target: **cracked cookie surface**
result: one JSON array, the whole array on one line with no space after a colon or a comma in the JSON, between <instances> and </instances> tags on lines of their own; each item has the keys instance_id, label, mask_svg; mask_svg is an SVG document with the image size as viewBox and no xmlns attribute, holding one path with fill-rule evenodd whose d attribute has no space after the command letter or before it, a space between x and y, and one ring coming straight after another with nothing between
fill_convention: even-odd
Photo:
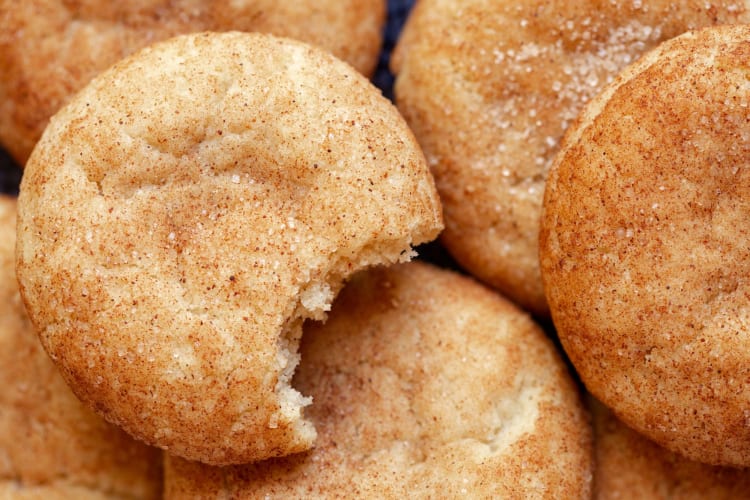
<instances>
[{"instance_id":1,"label":"cracked cookie surface","mask_svg":"<svg viewBox=\"0 0 750 500\"><path fill-rule=\"evenodd\" d=\"M750 466L750 340L747 335L750 319L748 307L750 254L747 157L750 152L750 87L746 71L750 60L750 28L740 25L699 30L670 40L628 68L584 109L579 122L572 128L551 171L545 194L540 240L540 259L546 294L561 342L588 389L625 423L665 447L694 460L719 465Z\"/></svg>"},{"instance_id":2,"label":"cracked cookie surface","mask_svg":"<svg viewBox=\"0 0 750 500\"><path fill-rule=\"evenodd\" d=\"M215 468L169 457L165 471L165 498L199 497L204 498L322 497L451 498L584 498L590 495L592 470L591 431L575 386L557 352L540 328L524 313L492 291L466 277L417 262L369 270L353 277L334 303L327 322L308 324L301 344L302 360L294 382L315 400L310 412L320 436L315 448L307 453L245 466Z\"/></svg>"},{"instance_id":3,"label":"cracked cookie surface","mask_svg":"<svg viewBox=\"0 0 750 500\"><path fill-rule=\"evenodd\" d=\"M266 35L241 33L205 34L182 36L146 49L114 66L95 80L54 118L29 162L21 185L18 266L22 293L45 346L79 396L135 436L184 457L216 464L241 463L310 448L316 433L301 411L310 401L288 385L298 358L296 348L304 318L321 318L346 277L361 267L409 259L412 246L433 239L442 227L440 205L421 151L397 111L363 76L333 56L305 44Z\"/></svg>"},{"instance_id":4,"label":"cracked cookie surface","mask_svg":"<svg viewBox=\"0 0 750 500\"><path fill-rule=\"evenodd\" d=\"M22 167L51 116L98 73L122 58L152 43L185 33L204 31L256 31L294 38L319 46L348 62L364 74L372 75L379 53L386 6L384 0L350 0L330 2L280 2L273 0L134 0L114 3L97 0L1 0L0 5L0 76L0 141Z\"/></svg>"},{"instance_id":5,"label":"cracked cookie surface","mask_svg":"<svg viewBox=\"0 0 750 500\"><path fill-rule=\"evenodd\" d=\"M533 0L529 1L445 0L420 0L411 13L391 61L396 74L395 93L399 107L416 134L434 174L444 207L446 228L440 239L456 260L471 273L539 317L549 316L538 261L539 220L546 177L563 135L587 101L597 94L620 70L662 41L691 29L712 24L750 22L750 1L667 1Z\"/></svg>"},{"instance_id":6,"label":"cracked cookie surface","mask_svg":"<svg viewBox=\"0 0 750 500\"><path fill-rule=\"evenodd\" d=\"M162 455L160 450L148 447L134 440L122 430L107 423L76 398L44 351L26 315L16 283L14 250L16 227L16 200L0 195L0 387L0 497L19 499L158 499L162 494L161 471Z\"/></svg>"}]
</instances>

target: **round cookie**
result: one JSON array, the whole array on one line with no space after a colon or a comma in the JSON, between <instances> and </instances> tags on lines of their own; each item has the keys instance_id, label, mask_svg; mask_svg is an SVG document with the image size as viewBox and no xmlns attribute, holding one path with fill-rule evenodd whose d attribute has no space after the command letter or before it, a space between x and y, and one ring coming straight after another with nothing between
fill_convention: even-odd
<instances>
[{"instance_id":1,"label":"round cookie","mask_svg":"<svg viewBox=\"0 0 750 500\"><path fill-rule=\"evenodd\" d=\"M750 61L750 26L698 30L667 42L630 67L588 105L569 134L551 171L546 190L540 238L541 267L552 317L563 345L588 389L627 424L664 446L699 462L750 467L750 341L747 336L750 253L748 234L750 175L746 167L750 143L750 91L745 70Z\"/></svg>"},{"instance_id":2,"label":"round cookie","mask_svg":"<svg viewBox=\"0 0 750 500\"><path fill-rule=\"evenodd\" d=\"M121 430L105 422L86 407L73 395L42 348L24 311L16 282L14 253L16 222L16 200L0 195L0 388L0 498L23 499L90 498L94 499L125 498L158 499L162 495L161 452L135 441Z\"/></svg>"},{"instance_id":3,"label":"round cookie","mask_svg":"<svg viewBox=\"0 0 750 500\"><path fill-rule=\"evenodd\" d=\"M591 429L576 387L554 347L533 321L509 302L468 278L417 261L356 275L338 297L326 323L307 324L301 347L302 359L294 384L314 398L309 413L320 433L316 447L308 453L242 466L218 468L167 457L165 468L165 498L435 498L589 498L591 491L592 466Z\"/></svg>"},{"instance_id":4,"label":"round cookie","mask_svg":"<svg viewBox=\"0 0 750 500\"><path fill-rule=\"evenodd\" d=\"M420 0L410 16L391 63L397 75L395 90L398 106L416 134L434 174L444 207L446 228L441 240L462 267L540 317L548 316L538 262L538 231L545 180L563 134L585 103L623 68L650 48L689 29L710 24L750 22L747 1L660 1L605 2L588 0L520 1L452 0Z\"/></svg>"},{"instance_id":5,"label":"round cookie","mask_svg":"<svg viewBox=\"0 0 750 500\"><path fill-rule=\"evenodd\" d=\"M594 500L634 499L647 500L666 500L670 499L693 500L733 500L747 498L750 493L750 470L725 467L716 467L688 460L658 446L623 424L604 406L592 399L590 406L592 412L595 432L595 448L596 462L594 480Z\"/></svg>"},{"instance_id":6,"label":"round cookie","mask_svg":"<svg viewBox=\"0 0 750 500\"><path fill-rule=\"evenodd\" d=\"M421 150L397 111L362 75L329 54L302 43L261 34L207 33L182 36L147 48L100 75L54 117L27 164L20 191L17 263L21 292L44 345L78 396L136 437L187 458L216 464L241 463L303 450L312 446L316 432L300 413L309 400L288 386L298 359L296 350L304 318L321 318L346 277L361 267L410 259L412 246L435 238L442 225L439 201Z\"/></svg>"},{"instance_id":7,"label":"round cookie","mask_svg":"<svg viewBox=\"0 0 750 500\"><path fill-rule=\"evenodd\" d=\"M235 1L179 0L175 1L151 0L116 2L97 0L3 0L0 6L0 113L0 141L20 165L24 164L51 116L94 76L120 59L151 43L184 33L204 31L257 31L298 39L321 47L350 63L366 75L373 74L381 45L381 33L385 19L386 2L382 0L311 1L281 2L269 0Z\"/></svg>"}]
</instances>

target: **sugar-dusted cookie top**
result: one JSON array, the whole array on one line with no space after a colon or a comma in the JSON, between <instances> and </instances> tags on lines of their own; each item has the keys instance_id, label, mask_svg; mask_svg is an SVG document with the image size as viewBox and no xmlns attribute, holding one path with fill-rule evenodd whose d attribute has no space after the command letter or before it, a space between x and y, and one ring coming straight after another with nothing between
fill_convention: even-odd
<instances>
[{"instance_id":1,"label":"sugar-dusted cookie top","mask_svg":"<svg viewBox=\"0 0 750 500\"><path fill-rule=\"evenodd\" d=\"M0 117L0 142L22 167L51 116L97 74L124 57L152 43L180 34L204 31L255 31L289 37L319 46L351 64L365 75L373 74L379 54L386 8L385 0L292 1L260 0L133 0L118 2L96 0L3 0L0 4Z\"/></svg>"},{"instance_id":2,"label":"sugar-dusted cookie top","mask_svg":"<svg viewBox=\"0 0 750 500\"><path fill-rule=\"evenodd\" d=\"M718 23L750 23L750 1L659 0L639 1L565 0L419 0L407 22L392 61L397 76L395 90L398 105L417 136L435 176L445 211L446 228L441 240L462 267L536 315L543 317L550 315L544 295L538 261L539 220L546 176L565 131L585 104L624 67L660 42L693 28Z\"/></svg>"},{"instance_id":3,"label":"sugar-dusted cookie top","mask_svg":"<svg viewBox=\"0 0 750 500\"><path fill-rule=\"evenodd\" d=\"M373 270L355 276L337 298L326 324L308 324L301 344L302 361L294 383L314 400L308 412L320 434L316 446L311 452L249 465L217 468L169 457L165 470L165 498L303 498L585 498L590 496L592 472L591 430L576 387L558 353L543 331L524 313L492 291L461 275L416 262Z\"/></svg>"},{"instance_id":4,"label":"sugar-dusted cookie top","mask_svg":"<svg viewBox=\"0 0 750 500\"><path fill-rule=\"evenodd\" d=\"M750 466L750 349L748 304L750 265L750 172L747 167L750 148L750 91L747 68L750 63L750 26L740 25L703 29L670 40L628 68L584 109L579 122L570 130L548 180L541 225L540 256L545 289L558 335L586 386L624 422L664 446L694 460L723 465Z\"/></svg>"},{"instance_id":5,"label":"sugar-dusted cookie top","mask_svg":"<svg viewBox=\"0 0 750 500\"><path fill-rule=\"evenodd\" d=\"M70 390L43 349L26 315L16 284L14 251L16 236L16 200L0 195L0 497L18 499L115 499L130 498L153 499L162 498L162 452L134 440L120 429L107 423L80 402Z\"/></svg>"},{"instance_id":6,"label":"sugar-dusted cookie top","mask_svg":"<svg viewBox=\"0 0 750 500\"><path fill-rule=\"evenodd\" d=\"M361 267L409 259L412 246L434 238L442 227L439 201L422 153L401 116L376 88L350 66L312 46L268 35L239 33L206 33L179 37L141 51L100 75L52 120L25 169L19 200L18 270L22 293L43 343L77 394L108 418L136 436L182 457L219 464L246 462L308 449L314 441L314 428L301 414L309 400L288 385L298 358L296 350L304 318L321 318L346 277Z\"/></svg>"},{"instance_id":7,"label":"sugar-dusted cookie top","mask_svg":"<svg viewBox=\"0 0 750 500\"><path fill-rule=\"evenodd\" d=\"M608 408L593 400L590 405L595 431L595 452L594 499L599 500L617 500L635 498L642 500L665 500L673 498L684 500L733 500L747 498L750 491L750 470L730 467L717 467L689 460L677 454L664 449L628 427L616 418Z\"/></svg>"}]
</instances>

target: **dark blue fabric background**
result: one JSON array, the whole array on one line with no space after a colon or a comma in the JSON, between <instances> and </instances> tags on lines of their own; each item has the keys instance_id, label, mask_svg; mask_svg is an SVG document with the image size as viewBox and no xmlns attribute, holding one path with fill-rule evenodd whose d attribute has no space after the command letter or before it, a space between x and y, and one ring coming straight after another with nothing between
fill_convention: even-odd
<instances>
[{"instance_id":1,"label":"dark blue fabric background","mask_svg":"<svg viewBox=\"0 0 750 500\"><path fill-rule=\"evenodd\" d=\"M373 78L373 82L380 88L387 97L392 98L393 77L388 69L390 53L397 39L406 17L415 0L388 0L388 20L384 35L384 43L377 71ZM0 192L13 194L17 194L22 171L4 151L0 148Z\"/></svg>"},{"instance_id":2,"label":"dark blue fabric background","mask_svg":"<svg viewBox=\"0 0 750 500\"><path fill-rule=\"evenodd\" d=\"M389 0L388 5L388 19L384 34L383 48L376 73L373 78L373 82L380 88L387 97L392 98L392 93L393 77L388 69L388 65L390 60L390 54L397 40L402 27L410 10L414 3L414 0Z\"/></svg>"},{"instance_id":3,"label":"dark blue fabric background","mask_svg":"<svg viewBox=\"0 0 750 500\"><path fill-rule=\"evenodd\" d=\"M5 193L14 194L18 194L18 186L21 176L21 170L11 159L4 150L0 149L0 192Z\"/></svg>"}]
</instances>

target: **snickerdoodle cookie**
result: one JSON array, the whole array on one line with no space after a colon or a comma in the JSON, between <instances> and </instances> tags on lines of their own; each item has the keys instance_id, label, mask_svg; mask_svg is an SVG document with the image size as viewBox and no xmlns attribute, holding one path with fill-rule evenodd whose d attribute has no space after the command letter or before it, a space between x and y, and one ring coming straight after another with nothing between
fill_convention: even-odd
<instances>
[{"instance_id":1,"label":"snickerdoodle cookie","mask_svg":"<svg viewBox=\"0 0 750 500\"><path fill-rule=\"evenodd\" d=\"M408 21L394 55L393 67L397 74L395 92L399 106L425 151L445 208L446 229L441 240L459 263L473 274L539 316L548 316L538 264L538 233L544 183L562 135L587 100L594 96L618 71L658 43L693 28L717 23L750 22L749 1L688 1L508 0L420 0Z\"/></svg>"},{"instance_id":2,"label":"snickerdoodle cookie","mask_svg":"<svg viewBox=\"0 0 750 500\"><path fill-rule=\"evenodd\" d=\"M382 0L336 0L287 2L272 0L141 0L122 2L95 0L0 0L0 143L23 165L51 116L77 91L101 71L122 58L149 44L178 34L202 31L256 31L294 38L320 46L348 62L368 76L374 71L380 49L386 2Z\"/></svg>"},{"instance_id":3,"label":"snickerdoodle cookie","mask_svg":"<svg viewBox=\"0 0 750 500\"><path fill-rule=\"evenodd\" d=\"M44 351L25 313L16 285L14 252L16 227L16 203L14 199L2 196L0 200L0 498L27 499L104 499L127 498L157 499L161 497L161 451L138 443L120 429L105 422L80 402L69 389Z\"/></svg>"},{"instance_id":4,"label":"snickerdoodle cookie","mask_svg":"<svg viewBox=\"0 0 750 500\"><path fill-rule=\"evenodd\" d=\"M592 465L591 430L576 387L555 348L529 316L492 291L461 275L416 262L385 268L374 269L354 277L338 297L325 324L308 324L301 344L302 361L294 382L302 391L314 397L309 413L319 432L318 443L310 452L244 466L217 468L168 457L165 472L165 498L587 498L591 492Z\"/></svg>"},{"instance_id":5,"label":"snickerdoodle cookie","mask_svg":"<svg viewBox=\"0 0 750 500\"><path fill-rule=\"evenodd\" d=\"M584 109L579 122L570 129L547 182L540 238L541 267L552 316L563 345L588 389L629 425L664 446L694 460L715 464L750 466L750 282L750 170L747 163L750 152L750 26L701 29L670 40L628 68Z\"/></svg>"},{"instance_id":6,"label":"snickerdoodle cookie","mask_svg":"<svg viewBox=\"0 0 750 500\"><path fill-rule=\"evenodd\" d=\"M626 426L615 417L609 409L592 399L590 406L593 416L595 435L596 462L594 480L594 500L668 500L672 499L689 500L740 500L750 498L750 469L712 466L688 460L657 445Z\"/></svg>"},{"instance_id":7,"label":"snickerdoodle cookie","mask_svg":"<svg viewBox=\"0 0 750 500\"><path fill-rule=\"evenodd\" d=\"M27 164L20 190L17 264L22 295L44 345L80 398L137 437L180 456L216 464L241 463L308 449L314 443L315 429L301 414L309 399L288 386L298 359L296 351L304 318L321 318L346 277L362 267L410 259L412 246L434 238L442 227L439 201L421 150L397 111L359 72L320 49L287 39L237 32L186 35L149 47L98 76L53 118Z\"/></svg>"}]
</instances>

